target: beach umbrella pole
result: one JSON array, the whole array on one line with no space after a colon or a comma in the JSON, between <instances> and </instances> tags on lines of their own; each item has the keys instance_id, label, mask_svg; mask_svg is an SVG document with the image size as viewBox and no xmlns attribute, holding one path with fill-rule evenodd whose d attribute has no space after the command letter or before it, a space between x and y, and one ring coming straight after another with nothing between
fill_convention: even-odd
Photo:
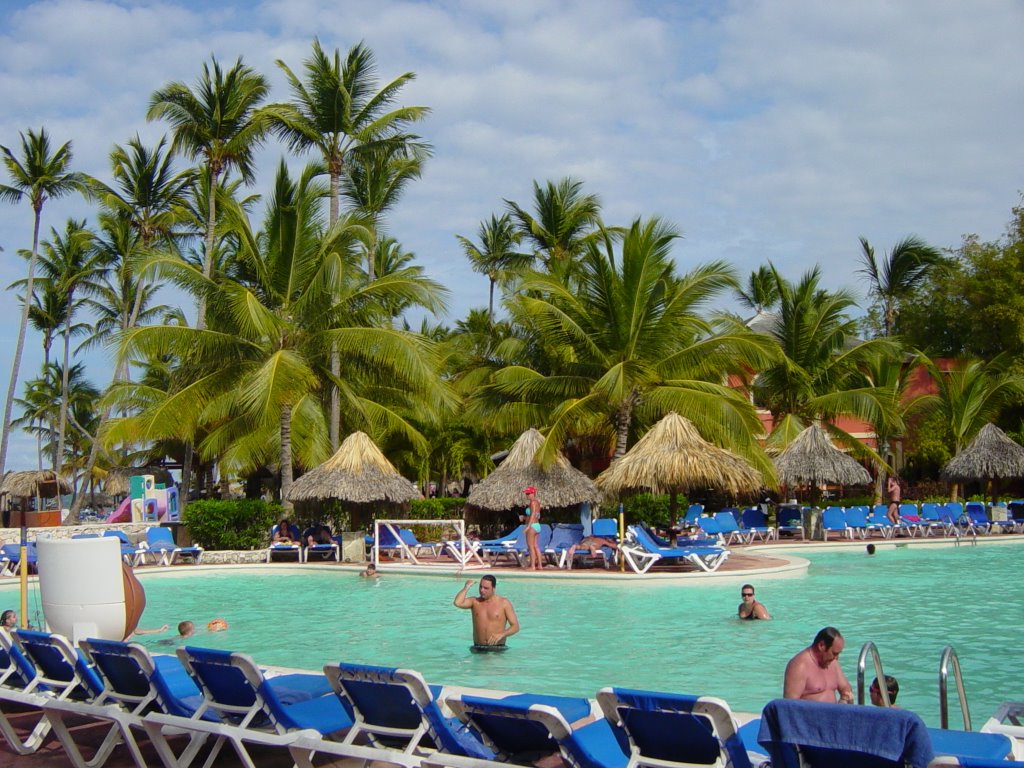
<instances>
[{"instance_id":1,"label":"beach umbrella pole","mask_svg":"<svg viewBox=\"0 0 1024 768\"><path fill-rule=\"evenodd\" d=\"M27 527L21 526L20 555L20 626L24 629L28 628L27 620L28 612L28 567L27 544Z\"/></svg>"}]
</instances>

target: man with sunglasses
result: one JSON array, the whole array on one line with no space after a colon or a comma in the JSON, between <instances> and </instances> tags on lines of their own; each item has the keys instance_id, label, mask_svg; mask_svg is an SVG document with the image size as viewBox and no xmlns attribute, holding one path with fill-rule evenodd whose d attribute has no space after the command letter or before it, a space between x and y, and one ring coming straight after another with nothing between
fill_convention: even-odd
<instances>
[{"instance_id":1,"label":"man with sunglasses","mask_svg":"<svg viewBox=\"0 0 1024 768\"><path fill-rule=\"evenodd\" d=\"M738 608L738 615L741 620L768 620L772 618L764 605L756 600L754 596L755 591L752 585L748 584L744 584L741 589L741 595L742 601Z\"/></svg>"}]
</instances>

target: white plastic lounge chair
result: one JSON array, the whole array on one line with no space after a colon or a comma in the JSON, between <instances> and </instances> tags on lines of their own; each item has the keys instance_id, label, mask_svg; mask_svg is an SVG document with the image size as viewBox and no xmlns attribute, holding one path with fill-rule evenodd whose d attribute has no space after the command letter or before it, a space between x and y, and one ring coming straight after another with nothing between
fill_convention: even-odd
<instances>
[{"instance_id":1,"label":"white plastic lounge chair","mask_svg":"<svg viewBox=\"0 0 1024 768\"><path fill-rule=\"evenodd\" d=\"M38 750L50 729L50 721L36 712L42 705L45 698L41 692L36 692L35 670L5 629L0 628L0 733L15 752L22 755L30 754ZM15 722L30 718L32 726L27 736L21 736L15 726Z\"/></svg>"},{"instance_id":2,"label":"white plastic lounge chair","mask_svg":"<svg viewBox=\"0 0 1024 768\"><path fill-rule=\"evenodd\" d=\"M173 535L170 529L162 527L149 527L146 532L146 542L149 550L142 557L143 561L147 555L152 558L155 564L163 566L173 565L178 558L190 558L194 564L199 564L204 550L200 546L180 547L174 541Z\"/></svg>"},{"instance_id":3,"label":"white plastic lounge chair","mask_svg":"<svg viewBox=\"0 0 1024 768\"><path fill-rule=\"evenodd\" d=\"M627 562L634 571L641 574L648 572L653 565L662 559L675 558L684 560L707 572L716 571L728 557L729 550L713 545L701 546L660 547L642 526L630 526L628 530L629 540L621 545L620 549Z\"/></svg>"},{"instance_id":4,"label":"white plastic lounge chair","mask_svg":"<svg viewBox=\"0 0 1024 768\"><path fill-rule=\"evenodd\" d=\"M104 531L103 536L116 538L120 540L122 558L127 565L132 566L141 564L148 550L147 546L141 545L137 545L133 543L126 533L120 530L115 529Z\"/></svg>"},{"instance_id":5,"label":"white plastic lounge chair","mask_svg":"<svg viewBox=\"0 0 1024 768\"><path fill-rule=\"evenodd\" d=\"M230 744L245 768L257 768L246 745L286 749L301 735L319 738L325 735L339 733L352 726L352 720L322 675L298 674L267 678L248 655L218 650L186 647L177 649L178 657L201 691L203 700L190 718L152 712L144 718L144 728L165 765L186 768L187 764L171 747L167 736L182 732L215 737L216 741L205 763L210 766L224 743ZM216 715L216 722L204 718L209 713Z\"/></svg>"}]
</instances>

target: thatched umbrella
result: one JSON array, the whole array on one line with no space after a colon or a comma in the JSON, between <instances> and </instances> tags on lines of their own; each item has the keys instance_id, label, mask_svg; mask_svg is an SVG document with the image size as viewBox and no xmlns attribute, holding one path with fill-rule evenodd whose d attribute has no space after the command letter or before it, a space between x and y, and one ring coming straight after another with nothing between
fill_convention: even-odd
<instances>
[{"instance_id":1,"label":"thatched umbrella","mask_svg":"<svg viewBox=\"0 0 1024 768\"><path fill-rule=\"evenodd\" d=\"M1024 448L1006 435L1000 428L990 423L983 427L968 446L947 463L940 473L943 479L955 481L983 480L992 485L993 495L996 490L992 481L1024 477Z\"/></svg>"},{"instance_id":2,"label":"thatched umbrella","mask_svg":"<svg viewBox=\"0 0 1024 768\"><path fill-rule=\"evenodd\" d=\"M3 482L0 486L0 493L5 493L14 498L54 498L62 494L71 493L71 487L67 481L62 478L57 482L55 473L51 470L34 470L32 471L14 471L6 473Z\"/></svg>"},{"instance_id":3,"label":"thatched umbrella","mask_svg":"<svg viewBox=\"0 0 1024 768\"><path fill-rule=\"evenodd\" d=\"M300 501L337 499L355 504L387 503L399 505L421 496L417 487L398 472L368 435L357 431L346 438L332 457L318 467L306 473L293 483L288 494L288 501Z\"/></svg>"},{"instance_id":4,"label":"thatched umbrella","mask_svg":"<svg viewBox=\"0 0 1024 768\"><path fill-rule=\"evenodd\" d=\"M678 506L677 495L696 489L718 488L733 495L758 490L764 486L764 479L760 472L739 456L704 440L692 422L674 412L670 412L647 432L626 454L616 461L597 478L597 485L608 494L631 493L643 490L670 495L670 518L675 519Z\"/></svg>"},{"instance_id":5,"label":"thatched umbrella","mask_svg":"<svg viewBox=\"0 0 1024 768\"><path fill-rule=\"evenodd\" d=\"M823 484L856 485L871 483L870 473L854 459L834 446L827 434L818 424L812 424L801 432L774 460L779 482L788 486L808 484L814 489Z\"/></svg>"},{"instance_id":6,"label":"thatched umbrella","mask_svg":"<svg viewBox=\"0 0 1024 768\"><path fill-rule=\"evenodd\" d=\"M531 486L536 487L538 500L547 508L564 508L584 503L596 503L600 498L600 492L591 479L573 467L560 451L551 466L545 469L537 461L536 456L545 439L538 430L531 428L522 434L513 445L504 461L487 477L475 485L465 501L467 507L501 512L525 505L524 488Z\"/></svg>"}]
</instances>

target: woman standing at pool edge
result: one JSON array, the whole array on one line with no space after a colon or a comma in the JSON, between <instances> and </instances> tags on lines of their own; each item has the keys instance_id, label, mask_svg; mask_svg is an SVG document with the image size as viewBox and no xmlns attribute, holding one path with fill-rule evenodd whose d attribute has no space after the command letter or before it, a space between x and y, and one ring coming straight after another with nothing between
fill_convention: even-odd
<instances>
[{"instance_id":1,"label":"woman standing at pool edge","mask_svg":"<svg viewBox=\"0 0 1024 768\"><path fill-rule=\"evenodd\" d=\"M542 564L539 543L541 506L536 497L536 489L532 485L523 490L528 499L529 505L527 513L521 516L526 525L525 535L530 561L530 570L542 570Z\"/></svg>"}]
</instances>

